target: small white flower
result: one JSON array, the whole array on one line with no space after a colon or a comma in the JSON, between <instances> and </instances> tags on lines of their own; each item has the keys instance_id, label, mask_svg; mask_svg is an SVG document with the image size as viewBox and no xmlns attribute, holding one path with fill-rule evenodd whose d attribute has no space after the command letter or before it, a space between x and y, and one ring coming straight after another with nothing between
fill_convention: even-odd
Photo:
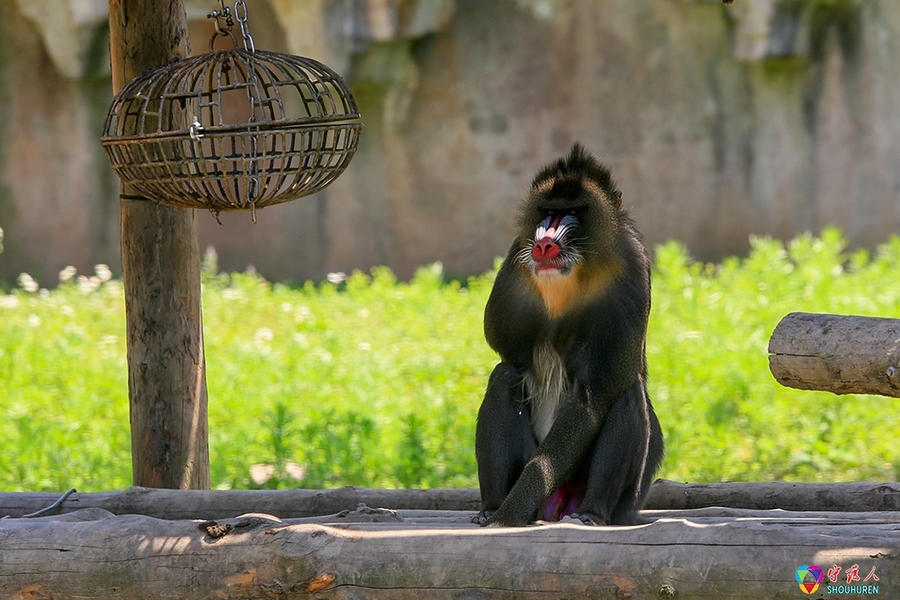
<instances>
[{"instance_id":1,"label":"small white flower","mask_svg":"<svg viewBox=\"0 0 900 600\"><path fill-rule=\"evenodd\" d=\"M305 468L301 465L291 460L285 462L284 468L286 473L291 477L296 480L302 480L305 476Z\"/></svg>"},{"instance_id":2,"label":"small white flower","mask_svg":"<svg viewBox=\"0 0 900 600\"><path fill-rule=\"evenodd\" d=\"M85 294L90 294L96 290L100 283L99 278L95 277L89 277L83 276L78 276L76 281L79 291Z\"/></svg>"},{"instance_id":3,"label":"small white flower","mask_svg":"<svg viewBox=\"0 0 900 600\"><path fill-rule=\"evenodd\" d=\"M64 283L72 279L77 273L77 269L73 266L69 265L59 272L59 282Z\"/></svg>"},{"instance_id":4,"label":"small white flower","mask_svg":"<svg viewBox=\"0 0 900 600\"><path fill-rule=\"evenodd\" d=\"M39 287L38 283L27 273L21 273L18 278L19 287L28 292L33 293L38 291Z\"/></svg>"},{"instance_id":5,"label":"small white flower","mask_svg":"<svg viewBox=\"0 0 900 600\"><path fill-rule=\"evenodd\" d=\"M257 330L254 337L256 344L262 344L271 341L274 337L274 332L269 328L265 327Z\"/></svg>"},{"instance_id":6,"label":"small white flower","mask_svg":"<svg viewBox=\"0 0 900 600\"><path fill-rule=\"evenodd\" d=\"M30 327L37 327L41 324L41 320L39 316L35 314L30 314L27 319L27 322Z\"/></svg>"},{"instance_id":7,"label":"small white flower","mask_svg":"<svg viewBox=\"0 0 900 600\"><path fill-rule=\"evenodd\" d=\"M346 280L346 273L342 272L334 272L326 274L326 280L333 284L338 284Z\"/></svg>"},{"instance_id":8,"label":"small white flower","mask_svg":"<svg viewBox=\"0 0 900 600\"><path fill-rule=\"evenodd\" d=\"M294 316L296 323L301 323L311 316L312 312L308 306L298 306L295 312Z\"/></svg>"},{"instance_id":9,"label":"small white flower","mask_svg":"<svg viewBox=\"0 0 900 600\"><path fill-rule=\"evenodd\" d=\"M257 485L262 485L272 478L275 473L275 466L267 464L252 464L249 469L251 478Z\"/></svg>"},{"instance_id":10,"label":"small white flower","mask_svg":"<svg viewBox=\"0 0 900 600\"><path fill-rule=\"evenodd\" d=\"M358 344L358 349L362 351L370 351L372 347L370 343L366 342L362 342Z\"/></svg>"},{"instance_id":11,"label":"small white flower","mask_svg":"<svg viewBox=\"0 0 900 600\"><path fill-rule=\"evenodd\" d=\"M109 281L112 277L112 273L109 267L105 264L97 264L94 268L97 276L101 282L105 282Z\"/></svg>"}]
</instances>

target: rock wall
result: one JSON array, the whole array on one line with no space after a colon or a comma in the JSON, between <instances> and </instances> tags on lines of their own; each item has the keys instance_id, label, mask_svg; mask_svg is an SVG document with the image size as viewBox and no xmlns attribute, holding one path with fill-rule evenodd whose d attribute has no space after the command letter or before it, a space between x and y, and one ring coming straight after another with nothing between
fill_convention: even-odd
<instances>
[{"instance_id":1,"label":"rock wall","mask_svg":"<svg viewBox=\"0 0 900 600\"><path fill-rule=\"evenodd\" d=\"M260 211L255 226L246 213L201 216L201 244L217 248L220 268L241 270L251 263L268 278L300 280L386 263L404 277L421 265L439 259L452 274L482 273L505 250L512 234L511 212L524 195L534 172L579 139L608 163L648 243L682 239L696 257L709 260L746 250L750 233L790 237L798 232L839 224L853 245L875 245L898 230L900 218L900 4L894 0L737 0L728 7L712 0L249 0L250 25L257 47L316 57L343 73L352 86L366 124L358 154L344 175L321 194ZM118 265L117 185L97 140L110 99L104 0L0 0L0 225L5 231L5 251L0 257L0 280L11 282L24 270L52 285L59 270L71 263L84 273L97 262ZM203 16L217 1L187 1L194 52L205 52L213 26Z\"/></svg>"}]
</instances>

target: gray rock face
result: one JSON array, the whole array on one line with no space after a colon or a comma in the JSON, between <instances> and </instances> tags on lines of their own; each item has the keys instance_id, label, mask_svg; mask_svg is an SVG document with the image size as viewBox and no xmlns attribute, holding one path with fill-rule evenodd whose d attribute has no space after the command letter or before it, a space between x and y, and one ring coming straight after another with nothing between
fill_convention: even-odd
<instances>
[{"instance_id":1,"label":"gray rock face","mask_svg":"<svg viewBox=\"0 0 900 600\"><path fill-rule=\"evenodd\" d=\"M95 39L106 20L108 12L108 3L103 0L15 0L14 5L38 33L46 51L58 72L69 79L77 79L85 76L90 66L90 61Z\"/></svg>"},{"instance_id":2,"label":"gray rock face","mask_svg":"<svg viewBox=\"0 0 900 600\"><path fill-rule=\"evenodd\" d=\"M388 264L405 277L421 264L441 260L449 273L481 273L505 250L512 234L512 210L524 195L535 171L580 140L609 165L648 243L683 239L697 258L710 259L746 251L750 233L784 237L836 223L854 245L875 245L899 229L900 206L900 4L892 0L836 0L828 2L737 0L727 8L717 0L305 0L256 0L250 3L250 25L257 47L312 56L341 71L350 82L366 123L359 152L342 178L318 195L260 211L257 226L244 214L222 214L223 225L202 215L201 245L215 245L223 269L243 269L250 263L269 279L321 278L328 272ZM52 285L59 270L71 262L83 272L98 262L117 264L117 182L106 165L97 138L110 100L103 3L92 0L0 0L0 225L6 233L0 277L11 283L24 270ZM187 1L194 53L206 51L213 25L203 17L218 1Z\"/></svg>"}]
</instances>

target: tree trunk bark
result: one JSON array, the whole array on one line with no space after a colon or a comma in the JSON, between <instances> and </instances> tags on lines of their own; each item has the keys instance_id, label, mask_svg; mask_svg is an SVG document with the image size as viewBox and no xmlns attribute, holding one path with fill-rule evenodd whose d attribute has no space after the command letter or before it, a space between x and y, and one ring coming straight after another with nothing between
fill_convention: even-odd
<instances>
[{"instance_id":1,"label":"tree trunk bark","mask_svg":"<svg viewBox=\"0 0 900 600\"><path fill-rule=\"evenodd\" d=\"M158 205L143 198L123 184L121 195L121 248L126 305L128 376L131 417L133 483L143 487L208 489L209 483L206 380L200 297L200 254L195 211ZM114 92L144 70L189 55L190 48L183 0L109 0L110 48Z\"/></svg>"},{"instance_id":2,"label":"tree trunk bark","mask_svg":"<svg viewBox=\"0 0 900 600\"><path fill-rule=\"evenodd\" d=\"M900 319L801 313L797 312L786 315L775 329L769 341L769 355L770 370L777 381L783 385L799 389L828 391L837 394L878 394L900 398Z\"/></svg>"}]
</instances>

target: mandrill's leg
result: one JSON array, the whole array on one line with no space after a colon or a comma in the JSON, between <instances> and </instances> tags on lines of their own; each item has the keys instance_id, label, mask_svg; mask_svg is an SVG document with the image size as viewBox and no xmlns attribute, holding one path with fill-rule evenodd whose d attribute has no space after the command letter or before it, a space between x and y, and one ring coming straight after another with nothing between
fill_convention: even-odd
<instances>
[{"instance_id":1,"label":"mandrill's leg","mask_svg":"<svg viewBox=\"0 0 900 600\"><path fill-rule=\"evenodd\" d=\"M586 523L623 525L637 523L637 512L642 504L662 457L662 437L658 421L646 395L642 378L639 378L612 406L592 451L586 494L577 516Z\"/></svg>"}]
</instances>

